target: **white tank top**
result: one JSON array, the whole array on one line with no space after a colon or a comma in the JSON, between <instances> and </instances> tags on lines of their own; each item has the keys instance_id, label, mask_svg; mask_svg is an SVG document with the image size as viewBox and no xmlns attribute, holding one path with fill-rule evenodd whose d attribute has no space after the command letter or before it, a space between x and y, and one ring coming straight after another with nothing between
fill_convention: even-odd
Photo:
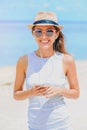
<instances>
[{"instance_id":1,"label":"white tank top","mask_svg":"<svg viewBox=\"0 0 87 130\"><path fill-rule=\"evenodd\" d=\"M60 87L65 87L66 83L66 77L63 70L63 65L62 61L63 57L63 54L59 52L57 52L52 56L48 58L43 58L39 57L34 53L36 52L33 52L28 55L28 66L26 74L26 83L27 89L30 88L35 85L46 85ZM41 121L44 122L45 118L47 118L48 117L44 116L44 110L45 112L45 113L49 113L49 110L53 110L62 105L65 105L64 97L61 95L57 95L51 98L46 98L43 96L33 96L29 98L29 124L31 128L36 128L38 127L37 122ZM48 125L51 120L52 120L51 115L48 122ZM41 124L41 128L43 128L43 123ZM37 118L37 112L39 116ZM44 120L43 118L44 117Z\"/></svg>"}]
</instances>

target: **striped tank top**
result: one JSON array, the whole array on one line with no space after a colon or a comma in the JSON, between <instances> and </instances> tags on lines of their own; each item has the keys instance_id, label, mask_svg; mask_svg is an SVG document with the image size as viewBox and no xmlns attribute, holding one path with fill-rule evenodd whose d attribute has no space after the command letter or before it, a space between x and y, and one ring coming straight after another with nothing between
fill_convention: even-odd
<instances>
[{"instance_id":1,"label":"striped tank top","mask_svg":"<svg viewBox=\"0 0 87 130\"><path fill-rule=\"evenodd\" d=\"M61 95L56 95L51 98L47 98L43 96L33 96L29 98L29 102L28 117L28 124L29 130L72 130L70 125L69 114L65 104L64 97ZM47 85L55 87L65 87L66 85L66 77L63 70L63 63L62 65L63 54L59 52L55 52L55 54L48 58L42 58L37 56L35 52L33 52L28 55L28 66L26 74L26 85L27 89L31 88L32 86L39 85Z\"/></svg>"}]
</instances>

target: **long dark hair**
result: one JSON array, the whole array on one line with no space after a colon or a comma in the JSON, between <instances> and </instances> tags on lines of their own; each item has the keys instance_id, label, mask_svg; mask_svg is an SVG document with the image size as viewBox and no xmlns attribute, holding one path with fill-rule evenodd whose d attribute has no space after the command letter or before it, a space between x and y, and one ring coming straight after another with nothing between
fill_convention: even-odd
<instances>
[{"instance_id":1,"label":"long dark hair","mask_svg":"<svg viewBox=\"0 0 87 130\"><path fill-rule=\"evenodd\" d=\"M56 51L63 52L61 53L67 54L67 52L65 48L64 34L56 27L54 25L54 29L55 28L58 33L59 31L59 36L58 37L53 44L53 49Z\"/></svg>"}]
</instances>

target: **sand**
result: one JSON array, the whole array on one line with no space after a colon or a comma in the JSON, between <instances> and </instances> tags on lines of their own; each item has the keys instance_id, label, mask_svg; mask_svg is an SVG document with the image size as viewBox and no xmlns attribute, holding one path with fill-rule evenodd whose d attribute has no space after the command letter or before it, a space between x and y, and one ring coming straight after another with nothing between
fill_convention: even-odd
<instances>
[{"instance_id":1,"label":"sand","mask_svg":"<svg viewBox=\"0 0 87 130\"><path fill-rule=\"evenodd\" d=\"M5 67L0 67L0 130L28 130L27 125L27 120L28 102L28 98L27 100L19 101L14 100L13 95L13 91L15 76L15 66L3 66ZM74 130L87 130L87 111L86 113L87 107L87 102L86 104L87 94L87 61L76 61L76 65L77 69L79 83L80 89L80 97L77 99L76 100L70 99L67 100L70 113L71 113L71 117Z\"/></svg>"}]
</instances>

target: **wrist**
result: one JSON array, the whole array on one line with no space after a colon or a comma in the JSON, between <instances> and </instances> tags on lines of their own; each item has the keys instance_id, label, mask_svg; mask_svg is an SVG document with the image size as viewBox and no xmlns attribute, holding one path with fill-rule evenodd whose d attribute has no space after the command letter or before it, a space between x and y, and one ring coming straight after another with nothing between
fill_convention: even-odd
<instances>
[{"instance_id":1,"label":"wrist","mask_svg":"<svg viewBox=\"0 0 87 130\"><path fill-rule=\"evenodd\" d=\"M59 87L58 88L58 92L56 92L60 95L63 95L63 88Z\"/></svg>"},{"instance_id":2,"label":"wrist","mask_svg":"<svg viewBox=\"0 0 87 130\"><path fill-rule=\"evenodd\" d=\"M32 89L33 88L27 90L28 94L29 97L33 96Z\"/></svg>"}]
</instances>

